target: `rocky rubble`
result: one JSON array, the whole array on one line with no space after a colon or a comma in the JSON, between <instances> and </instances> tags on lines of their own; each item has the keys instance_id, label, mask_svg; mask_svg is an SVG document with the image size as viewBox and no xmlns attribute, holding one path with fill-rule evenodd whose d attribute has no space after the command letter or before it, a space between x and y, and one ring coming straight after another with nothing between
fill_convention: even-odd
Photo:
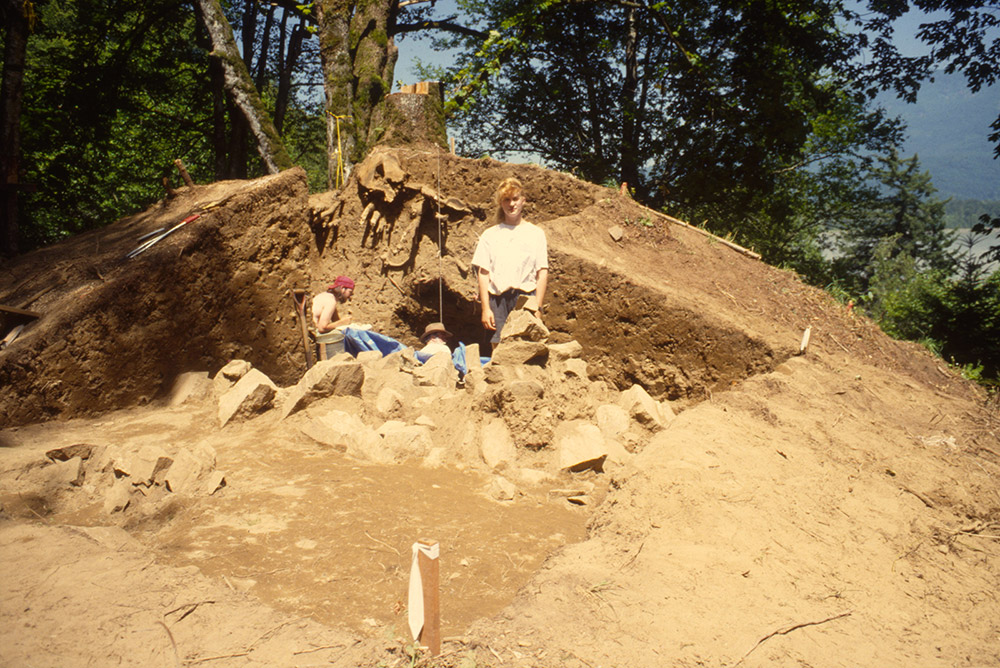
<instances>
[{"instance_id":1,"label":"rocky rubble","mask_svg":"<svg viewBox=\"0 0 1000 668\"><path fill-rule=\"evenodd\" d=\"M579 343L547 343L548 331L540 319L527 310L514 311L489 362L481 368L474 363L462 379L447 354L438 354L421 365L410 348L384 357L378 352L363 352L356 358L346 352L316 364L293 386L272 391L274 384L246 362L236 360L222 370L214 381L218 397L220 423L257 419L270 412L295 423L301 431L322 446L337 450L359 460L385 464L417 460L424 466L450 465L483 469L528 485L538 480L540 474L555 475L562 471L602 470L607 463L621 465L648 440L649 436L667 425L675 414L669 405L655 400L638 385L621 393L589 378ZM478 360L478 347L470 345L466 358ZM506 483L500 497L510 497L511 489Z\"/></svg>"},{"instance_id":2,"label":"rocky rubble","mask_svg":"<svg viewBox=\"0 0 1000 668\"><path fill-rule=\"evenodd\" d=\"M295 428L319 445L360 461L382 464L415 462L423 466L481 470L493 475L488 494L499 501L514 499L520 486L530 486L580 472L603 473L610 467L625 465L675 415L669 404L656 401L638 384L622 392L590 377L578 342L550 343L544 323L530 311L514 312L489 363L478 366L478 346L468 346L470 370L461 378L448 354L440 353L421 365L411 347L384 357L376 351L340 355L316 363L293 386L281 387L245 360L232 360L198 391L195 380L185 379L184 395L174 401L214 401L218 430L257 420L279 422ZM206 444L184 449L149 437L124 444L79 444L53 449L0 476L13 489L38 494L40 508L99 506L104 517L150 516L173 499L214 493L227 483L225 473L216 470L214 450ZM573 488L564 495L577 503L584 503L586 491Z\"/></svg>"}]
</instances>

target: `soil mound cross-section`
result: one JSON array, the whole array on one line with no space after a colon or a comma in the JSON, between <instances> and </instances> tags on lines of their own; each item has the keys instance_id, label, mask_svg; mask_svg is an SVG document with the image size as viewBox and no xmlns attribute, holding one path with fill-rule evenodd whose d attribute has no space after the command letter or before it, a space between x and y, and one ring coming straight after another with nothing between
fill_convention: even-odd
<instances>
[{"instance_id":1,"label":"soil mound cross-section","mask_svg":"<svg viewBox=\"0 0 1000 668\"><path fill-rule=\"evenodd\" d=\"M821 292L710 235L640 206L621 193L535 166L463 159L435 150L375 150L339 191L309 195L301 169L259 179L185 188L144 212L6 263L0 273L0 304L39 314L0 355L0 555L11 574L0 591L0 663L7 665L411 665L476 666L994 665L1000 661L1000 448L996 405L918 346L895 341ZM494 220L493 189L507 175L527 186L527 218L548 233L551 274L543 340L510 341L508 355L460 380L449 363L420 365L410 353L335 358L310 370L292 292L322 290L340 273L356 280L352 319L412 346L427 323L440 320L465 344L484 343L470 260L478 237ZM427 538L442 545L441 602L445 650L440 658L407 654L406 591L413 541ZM138 254L145 238L188 222Z\"/></svg>"}]
</instances>

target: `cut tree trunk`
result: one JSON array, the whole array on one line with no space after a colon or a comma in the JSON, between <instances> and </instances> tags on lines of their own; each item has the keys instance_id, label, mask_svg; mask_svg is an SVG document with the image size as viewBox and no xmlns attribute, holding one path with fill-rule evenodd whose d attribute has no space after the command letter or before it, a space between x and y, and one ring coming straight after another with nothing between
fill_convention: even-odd
<instances>
[{"instance_id":1,"label":"cut tree trunk","mask_svg":"<svg viewBox=\"0 0 1000 668\"><path fill-rule=\"evenodd\" d=\"M388 95L376 109L372 117L368 142L369 146L382 145L394 146L417 145L433 145L448 150L448 143L443 104L443 89L440 82L422 82L417 84L403 87L401 92Z\"/></svg>"},{"instance_id":2,"label":"cut tree trunk","mask_svg":"<svg viewBox=\"0 0 1000 668\"><path fill-rule=\"evenodd\" d=\"M338 158L342 161L345 173L367 153L369 132L373 110L389 92L398 51L390 34L391 25L395 22L396 0L373 0L363 3L355 3L344 0L321 0L317 4L317 24L319 32L321 65L323 72L327 107L327 137L330 183L337 172ZM339 142L337 123L339 117Z\"/></svg>"},{"instance_id":3,"label":"cut tree trunk","mask_svg":"<svg viewBox=\"0 0 1000 668\"><path fill-rule=\"evenodd\" d=\"M212 45L212 55L222 62L226 89L246 120L250 130L255 138L259 152L269 173L275 173L294 166L254 85L248 70L238 51L232 29L222 10L218 0L198 0L196 5L199 9L199 17L208 32Z\"/></svg>"}]
</instances>

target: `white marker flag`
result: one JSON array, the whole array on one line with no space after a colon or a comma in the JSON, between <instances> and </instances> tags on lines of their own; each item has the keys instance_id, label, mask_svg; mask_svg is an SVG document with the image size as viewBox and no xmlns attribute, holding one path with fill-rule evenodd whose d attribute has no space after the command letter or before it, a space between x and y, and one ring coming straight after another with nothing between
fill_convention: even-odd
<instances>
[{"instance_id":1,"label":"white marker flag","mask_svg":"<svg viewBox=\"0 0 1000 668\"><path fill-rule=\"evenodd\" d=\"M415 542L412 547L412 556L408 600L408 620L412 636L415 642L419 637L424 625L424 608L422 579L418 563L418 553L422 552L427 559L439 559L440 547L437 543L430 546Z\"/></svg>"}]
</instances>

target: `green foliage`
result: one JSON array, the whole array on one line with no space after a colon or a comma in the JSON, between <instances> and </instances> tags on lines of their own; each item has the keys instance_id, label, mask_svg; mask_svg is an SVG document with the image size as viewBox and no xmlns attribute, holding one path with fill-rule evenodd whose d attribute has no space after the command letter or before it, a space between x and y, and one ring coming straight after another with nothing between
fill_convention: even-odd
<instances>
[{"instance_id":1,"label":"green foliage","mask_svg":"<svg viewBox=\"0 0 1000 668\"><path fill-rule=\"evenodd\" d=\"M948 228L961 228L970 229L978 223L983 215L991 217L1000 217L1000 201L992 200L964 199L952 199L947 202L945 209L945 221Z\"/></svg>"},{"instance_id":2,"label":"green foliage","mask_svg":"<svg viewBox=\"0 0 1000 668\"><path fill-rule=\"evenodd\" d=\"M954 237L944 226L944 202L935 198L935 190L927 173L920 171L918 158L901 159L894 148L888 156L879 158L879 165L871 169L871 175L881 186L881 193L863 209L853 211L841 220L842 230L837 240L840 256L836 263L837 274L850 281L858 293L866 291L879 262L886 262L889 258L878 258L877 248L888 249L892 256L899 254L907 256L921 269L943 272L947 276L955 267L955 260L949 249Z\"/></svg>"},{"instance_id":3,"label":"green foliage","mask_svg":"<svg viewBox=\"0 0 1000 668\"><path fill-rule=\"evenodd\" d=\"M915 258L899 248L900 240L898 236L885 238L876 246L872 263L872 274L869 290L861 302L861 306L880 324L884 331L894 337L915 340L933 337L937 324L945 317L948 286L945 275L939 272L921 271Z\"/></svg>"},{"instance_id":4,"label":"green foliage","mask_svg":"<svg viewBox=\"0 0 1000 668\"><path fill-rule=\"evenodd\" d=\"M21 229L28 247L110 222L147 206L164 194L161 178L171 172L174 159L182 159L195 178L210 179L211 148L205 129L205 109L211 109L206 76L194 65L200 54L190 37L194 30L194 18L190 10L166 0L153 0L123 7L93 0L73 2L53 0L38 7L40 21L36 33L29 39L22 127L22 149L25 180L39 184L37 192L23 198Z\"/></svg>"},{"instance_id":5,"label":"green foliage","mask_svg":"<svg viewBox=\"0 0 1000 668\"><path fill-rule=\"evenodd\" d=\"M879 113L867 110L851 87L844 65L855 52L854 40L839 29L833 7L824 3L703 3L692 0L631 10L599 3L554 3L547 8L521 0L465 0L460 4L489 38L462 36L438 44L462 49L461 66L448 73L452 88L449 107L460 127L467 154L535 155L546 165L598 183L628 183L640 202L689 220L707 221L707 226L761 252L768 261L793 267L817 277L824 275L819 239L824 214L839 206L834 196L858 199L856 174L865 170L861 152L884 149L898 137L897 128Z\"/></svg>"},{"instance_id":6,"label":"green foliage","mask_svg":"<svg viewBox=\"0 0 1000 668\"><path fill-rule=\"evenodd\" d=\"M894 90L900 98L914 102L922 82L932 77L939 66L948 74L962 72L972 93L994 84L1000 79L1000 22L995 3L985 3L980 0L896 0L890 1L871 0L867 3L869 11L862 14L847 12L865 32L862 43L871 52L860 67L859 76L872 97L880 90ZM925 13L927 21L920 24L916 37L927 47L924 54L903 56L893 38L895 20L911 10ZM990 127L993 131L989 138L995 145L994 153L1000 158L1000 113Z\"/></svg>"}]
</instances>

